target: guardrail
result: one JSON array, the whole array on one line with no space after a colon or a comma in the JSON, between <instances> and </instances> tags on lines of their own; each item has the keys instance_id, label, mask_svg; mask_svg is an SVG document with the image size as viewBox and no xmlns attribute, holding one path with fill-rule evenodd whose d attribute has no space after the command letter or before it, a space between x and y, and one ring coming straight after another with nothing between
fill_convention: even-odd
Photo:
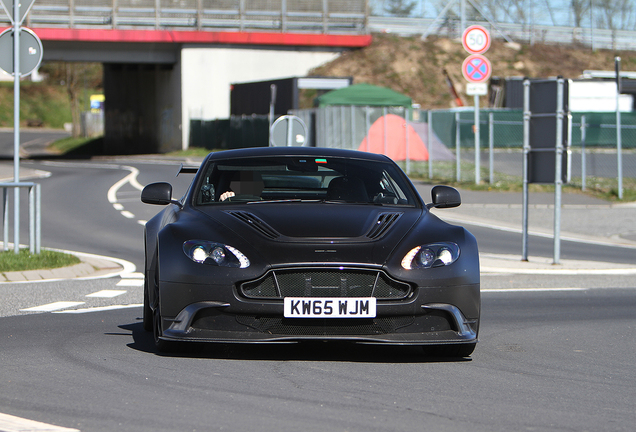
<instances>
[{"instance_id":1,"label":"guardrail","mask_svg":"<svg viewBox=\"0 0 636 432\"><path fill-rule=\"evenodd\" d=\"M636 31L599 29L595 28L570 27L564 26L528 25L508 23L496 23L496 27L485 21L471 21L467 24L479 24L489 29L491 36L497 39L505 39L504 35L518 43L575 44L592 47L592 49L635 50L636 46L633 42L636 38ZM405 36L424 36L436 20L432 18L407 18L370 16L368 22L368 31L372 33L392 33ZM452 38L461 38L463 30L459 19L448 19L432 30L435 35Z\"/></svg>"},{"instance_id":2,"label":"guardrail","mask_svg":"<svg viewBox=\"0 0 636 432\"><path fill-rule=\"evenodd\" d=\"M0 183L0 186L3 190L3 243L5 252L9 250L9 196L8 189L23 188L28 189L29 215L29 249L32 254L39 254L41 249L41 185L36 183L28 182L19 182L17 183ZM14 251L19 253L19 240L14 243ZM21 205L17 201L14 205Z\"/></svg>"},{"instance_id":3,"label":"guardrail","mask_svg":"<svg viewBox=\"0 0 636 432\"><path fill-rule=\"evenodd\" d=\"M275 1L268 5L259 4L246 0L228 0L215 2L215 7L204 7L204 0L187 0L178 2L167 0L145 0L133 2L129 0L93 0L89 2L80 0L54 1L39 1L33 5L26 22L27 27L47 26L77 28L111 28L116 29L139 28L165 29L178 28L188 30L233 30L238 31L259 30L289 32L294 31L329 33L366 33L367 9L365 0L306 0L302 2Z\"/></svg>"}]
</instances>

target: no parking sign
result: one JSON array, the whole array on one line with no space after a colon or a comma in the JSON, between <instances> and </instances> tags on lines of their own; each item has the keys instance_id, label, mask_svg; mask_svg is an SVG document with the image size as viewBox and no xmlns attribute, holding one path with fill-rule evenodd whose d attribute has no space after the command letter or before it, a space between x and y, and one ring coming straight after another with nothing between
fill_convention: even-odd
<instances>
[{"instance_id":1,"label":"no parking sign","mask_svg":"<svg viewBox=\"0 0 636 432\"><path fill-rule=\"evenodd\" d=\"M486 81L490 78L492 71L491 63L487 58L480 54L476 54L467 57L464 61L462 67L462 73L466 80L473 83L481 83Z\"/></svg>"}]
</instances>

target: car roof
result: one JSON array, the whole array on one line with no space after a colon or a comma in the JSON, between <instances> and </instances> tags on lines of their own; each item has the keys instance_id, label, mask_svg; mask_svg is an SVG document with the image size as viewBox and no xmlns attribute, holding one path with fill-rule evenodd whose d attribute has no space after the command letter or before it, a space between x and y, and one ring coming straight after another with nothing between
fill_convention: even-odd
<instances>
[{"instance_id":1,"label":"car roof","mask_svg":"<svg viewBox=\"0 0 636 432\"><path fill-rule=\"evenodd\" d=\"M311 147L253 147L249 148L226 150L209 154L207 158L211 160L218 160L251 157L277 156L314 157L336 157L351 158L386 162L391 160L388 157L383 155L353 150Z\"/></svg>"}]
</instances>

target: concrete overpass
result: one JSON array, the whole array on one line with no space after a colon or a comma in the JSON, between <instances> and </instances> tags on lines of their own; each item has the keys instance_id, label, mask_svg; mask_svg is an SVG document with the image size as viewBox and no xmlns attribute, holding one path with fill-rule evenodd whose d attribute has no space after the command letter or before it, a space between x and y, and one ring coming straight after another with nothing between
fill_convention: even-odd
<instances>
[{"instance_id":1,"label":"concrete overpass","mask_svg":"<svg viewBox=\"0 0 636 432\"><path fill-rule=\"evenodd\" d=\"M184 148L188 146L190 119L228 118L230 113L230 85L234 83L303 76L311 69L335 58L343 51L367 46L372 40L366 33L366 2L362 0L310 0L300 3L313 6L317 11L290 10L285 0L275 1L280 9L271 11L249 9L248 5L259 3L242 0L211 1L207 0L78 0L36 1L25 22L43 41L44 61L99 62L104 64L105 110L105 140L108 151L125 153L165 152ZM333 12L336 6L358 9L354 12ZM224 10L205 8L213 3L226 5ZM6 19L0 26L10 26Z\"/></svg>"}]
</instances>

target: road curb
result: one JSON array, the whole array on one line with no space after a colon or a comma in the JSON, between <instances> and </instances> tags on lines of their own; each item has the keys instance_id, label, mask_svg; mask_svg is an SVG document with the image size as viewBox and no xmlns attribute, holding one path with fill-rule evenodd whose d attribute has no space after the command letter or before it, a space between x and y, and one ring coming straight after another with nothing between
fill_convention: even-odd
<instances>
[{"instance_id":1,"label":"road curb","mask_svg":"<svg viewBox=\"0 0 636 432\"><path fill-rule=\"evenodd\" d=\"M116 258L97 255L79 252L55 249L48 249L54 251L61 252L73 255L79 258L81 262L71 266L53 269L6 272L0 273L0 283L18 283L49 282L59 280L68 280L72 279L81 280L107 278L125 275L134 272L136 268L134 264L130 262Z\"/></svg>"}]
</instances>

